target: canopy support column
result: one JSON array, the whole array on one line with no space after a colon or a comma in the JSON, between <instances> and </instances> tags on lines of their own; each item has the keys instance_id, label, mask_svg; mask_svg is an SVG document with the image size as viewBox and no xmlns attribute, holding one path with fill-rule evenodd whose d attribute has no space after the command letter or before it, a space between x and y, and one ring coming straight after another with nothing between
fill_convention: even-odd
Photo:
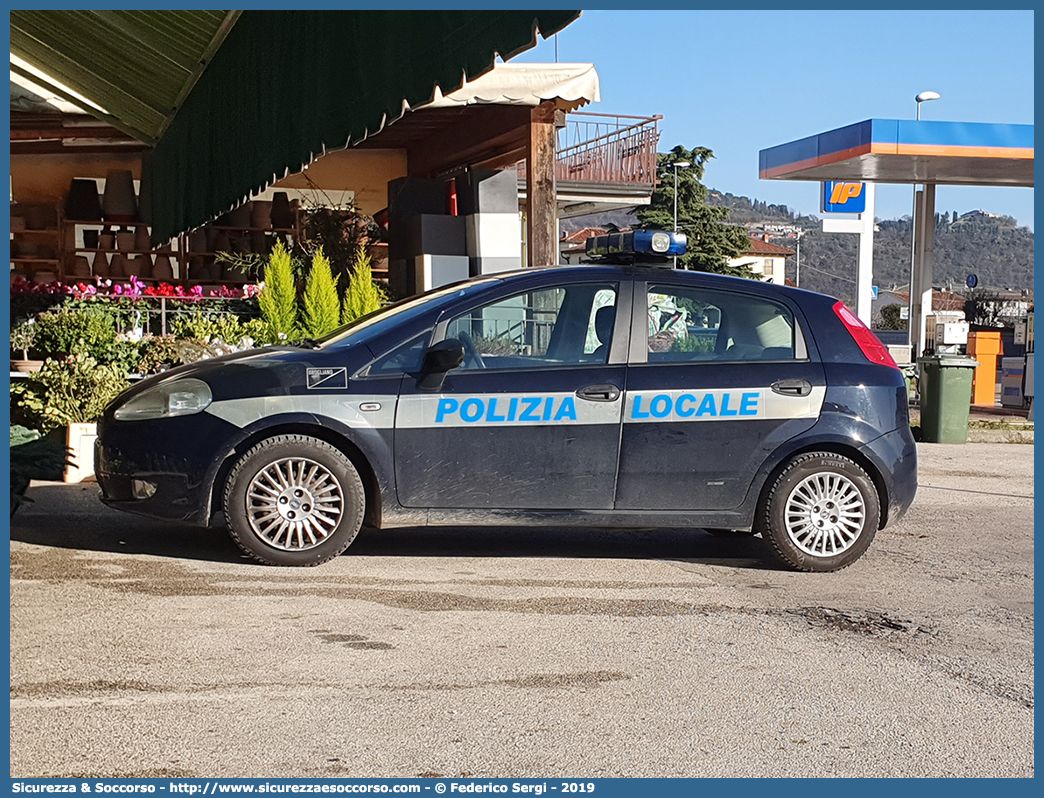
<instances>
[{"instance_id":1,"label":"canopy support column","mask_svg":"<svg viewBox=\"0 0 1044 798\"><path fill-rule=\"evenodd\" d=\"M527 151L526 174L527 216L527 266L556 265L558 261L556 228L556 194L555 171L556 139L555 116L556 105L554 101L544 101L532 109Z\"/></svg>"},{"instance_id":2,"label":"canopy support column","mask_svg":"<svg viewBox=\"0 0 1044 798\"><path fill-rule=\"evenodd\" d=\"M926 338L927 317L932 311L932 292L935 225L935 184L929 183L921 190L916 191L913 224L912 264L910 294L909 333L911 345L917 344L911 355L914 361L924 352L928 345Z\"/></svg>"}]
</instances>

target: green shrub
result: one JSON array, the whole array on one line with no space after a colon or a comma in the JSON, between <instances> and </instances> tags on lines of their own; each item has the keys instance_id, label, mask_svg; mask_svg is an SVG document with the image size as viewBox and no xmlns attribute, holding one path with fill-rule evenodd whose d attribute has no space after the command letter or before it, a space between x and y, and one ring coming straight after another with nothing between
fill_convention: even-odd
<instances>
[{"instance_id":1,"label":"green shrub","mask_svg":"<svg viewBox=\"0 0 1044 798\"><path fill-rule=\"evenodd\" d=\"M172 322L171 327L174 337L181 339L193 339L204 342L209 342L217 338L229 344L238 346L244 338L251 338L255 346L262 346L274 342L275 337L269 324L263 319L250 319L243 321L234 315L225 313L214 313L197 312L181 315Z\"/></svg>"},{"instance_id":2,"label":"green shrub","mask_svg":"<svg viewBox=\"0 0 1044 798\"><path fill-rule=\"evenodd\" d=\"M155 374L183 363L178 348L175 336L168 335L166 336L151 336L142 340L140 349L141 355L138 365L138 370L143 374Z\"/></svg>"},{"instance_id":3,"label":"green shrub","mask_svg":"<svg viewBox=\"0 0 1044 798\"><path fill-rule=\"evenodd\" d=\"M99 365L95 359L85 354L75 354L63 360L47 360L40 371L29 375L27 379L10 387L14 408L32 427L45 431L75 423L94 423L100 418L106 406L127 387L126 372L114 365Z\"/></svg>"},{"instance_id":4,"label":"green shrub","mask_svg":"<svg viewBox=\"0 0 1044 798\"><path fill-rule=\"evenodd\" d=\"M341 314L341 324L347 324L378 309L388 298L386 290L373 280L371 262L371 257L364 247L360 247L356 261L355 269L344 296Z\"/></svg>"},{"instance_id":5,"label":"green shrub","mask_svg":"<svg viewBox=\"0 0 1044 798\"><path fill-rule=\"evenodd\" d=\"M297 337L298 331L297 291L293 275L291 257L281 241L277 241L270 255L264 274L264 286L258 296L258 300L262 315L272 330L275 337L283 336L291 339Z\"/></svg>"},{"instance_id":6,"label":"green shrub","mask_svg":"<svg viewBox=\"0 0 1044 798\"><path fill-rule=\"evenodd\" d=\"M36 333L32 351L44 358L58 358L77 353L94 354L116 340L116 327L114 317L99 309L59 307L41 314L35 319Z\"/></svg>"},{"instance_id":7,"label":"green shrub","mask_svg":"<svg viewBox=\"0 0 1044 798\"><path fill-rule=\"evenodd\" d=\"M339 326L340 308L340 301L337 291L337 281L332 274L330 262L320 247L313 256L310 270L307 279L303 299L303 309L302 328L307 335L316 339L321 338Z\"/></svg>"}]
</instances>

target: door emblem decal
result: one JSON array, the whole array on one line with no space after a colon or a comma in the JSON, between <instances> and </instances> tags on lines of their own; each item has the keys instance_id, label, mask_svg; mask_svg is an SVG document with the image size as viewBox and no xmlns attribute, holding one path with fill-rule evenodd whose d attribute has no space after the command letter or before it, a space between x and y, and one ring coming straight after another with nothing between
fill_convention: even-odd
<instances>
[{"instance_id":1,"label":"door emblem decal","mask_svg":"<svg viewBox=\"0 0 1044 798\"><path fill-rule=\"evenodd\" d=\"M347 389L347 371L345 366L341 368L306 368L306 382L308 390L317 389Z\"/></svg>"}]
</instances>

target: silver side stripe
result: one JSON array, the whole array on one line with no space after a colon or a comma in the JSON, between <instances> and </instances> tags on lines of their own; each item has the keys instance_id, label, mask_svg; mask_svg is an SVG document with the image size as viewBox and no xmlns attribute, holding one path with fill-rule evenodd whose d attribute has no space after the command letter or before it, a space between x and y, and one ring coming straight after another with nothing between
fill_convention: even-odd
<instances>
[{"instance_id":1,"label":"silver side stripe","mask_svg":"<svg viewBox=\"0 0 1044 798\"><path fill-rule=\"evenodd\" d=\"M558 426L619 424L622 410L624 423L727 421L814 418L819 415L827 389L819 385L804 397L778 395L769 388L752 388L629 392L625 398L610 402L588 401L568 392L490 394L380 395L303 395L246 398L213 402L205 411L241 428L268 416L289 413L308 413L337 420L350 427L372 429L412 429L449 427L526 426Z\"/></svg>"},{"instance_id":2,"label":"silver side stripe","mask_svg":"<svg viewBox=\"0 0 1044 798\"><path fill-rule=\"evenodd\" d=\"M241 428L265 417L288 413L307 413L338 420L350 427L373 429L390 429L394 427L396 395L316 395L257 397L213 402L205 411ZM375 406L379 409L370 409Z\"/></svg>"},{"instance_id":3,"label":"silver side stripe","mask_svg":"<svg viewBox=\"0 0 1044 798\"><path fill-rule=\"evenodd\" d=\"M816 418L819 414L825 397L826 386L817 386L805 397L780 395L768 388L748 388L697 390L645 391L628 392L624 423L682 422L689 421L740 421L744 420Z\"/></svg>"}]
</instances>

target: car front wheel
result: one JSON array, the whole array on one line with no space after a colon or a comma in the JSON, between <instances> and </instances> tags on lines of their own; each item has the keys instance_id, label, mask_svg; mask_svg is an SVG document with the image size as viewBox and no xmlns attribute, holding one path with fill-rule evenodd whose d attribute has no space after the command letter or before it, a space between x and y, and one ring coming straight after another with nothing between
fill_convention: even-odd
<instances>
[{"instance_id":1,"label":"car front wheel","mask_svg":"<svg viewBox=\"0 0 1044 798\"><path fill-rule=\"evenodd\" d=\"M799 455L783 469L768 492L759 514L762 535L770 540L775 551L784 562L797 570L826 572L839 570L856 561L869 547L876 533L880 518L880 504L876 489L869 475L854 461L830 451Z\"/></svg>"},{"instance_id":2,"label":"car front wheel","mask_svg":"<svg viewBox=\"0 0 1044 798\"><path fill-rule=\"evenodd\" d=\"M245 553L266 564L285 566L316 566L341 554L355 538L362 524L365 499L364 489L357 470L343 453L324 441L300 435L282 435L263 440L247 451L231 472L224 495L224 509L231 536Z\"/></svg>"}]
</instances>

